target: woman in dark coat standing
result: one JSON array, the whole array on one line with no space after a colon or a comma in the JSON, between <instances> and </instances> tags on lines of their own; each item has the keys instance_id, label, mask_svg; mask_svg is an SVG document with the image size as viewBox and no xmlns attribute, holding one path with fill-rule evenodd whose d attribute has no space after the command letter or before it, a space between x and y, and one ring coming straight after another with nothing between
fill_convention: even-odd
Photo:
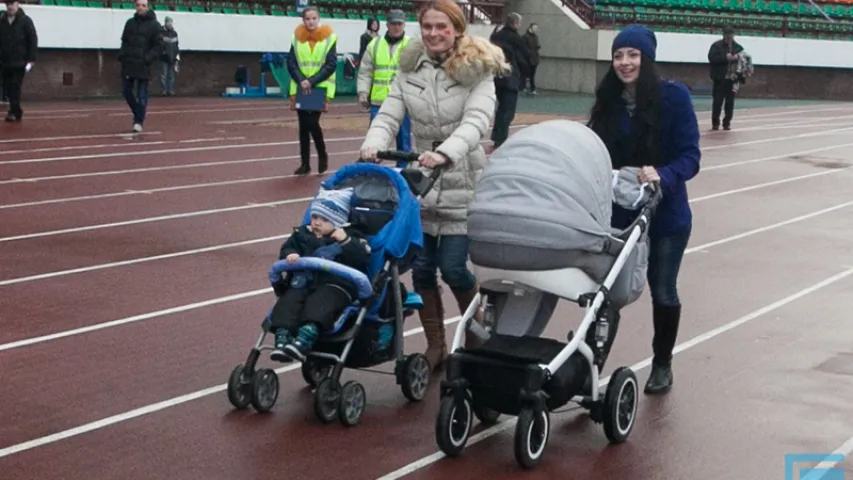
<instances>
[{"instance_id":1,"label":"woman in dark coat standing","mask_svg":"<svg viewBox=\"0 0 853 480\"><path fill-rule=\"evenodd\" d=\"M609 151L614 170L629 167L640 167L640 182L658 183L663 195L649 227L649 259L647 277L652 300L654 329L652 370L645 387L646 394L667 393L673 382L671 363L681 315L681 304L677 290L677 279L682 260L692 230L692 215L685 184L699 172L701 155L697 120L689 91L679 82L660 79L655 65L656 38L653 32L643 26L631 25L622 30L615 38L612 47L612 65L597 89L596 100L591 112L589 126L599 135ZM612 226L624 230L638 213L613 204Z\"/></svg>"},{"instance_id":2,"label":"woman in dark coat standing","mask_svg":"<svg viewBox=\"0 0 853 480\"><path fill-rule=\"evenodd\" d=\"M529 67L526 78L523 85L525 93L537 94L535 82L535 75L540 60L539 51L541 47L539 42L538 31L538 25L535 23L531 23L523 37L528 49L529 53L528 61ZM529 81L529 89L528 86L528 79Z\"/></svg>"}]
</instances>

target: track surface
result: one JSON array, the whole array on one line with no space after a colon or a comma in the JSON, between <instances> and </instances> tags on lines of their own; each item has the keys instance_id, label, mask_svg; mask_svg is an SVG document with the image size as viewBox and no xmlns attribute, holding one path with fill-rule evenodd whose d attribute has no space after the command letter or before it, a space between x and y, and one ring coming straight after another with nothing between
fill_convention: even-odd
<instances>
[{"instance_id":1,"label":"track surface","mask_svg":"<svg viewBox=\"0 0 853 480\"><path fill-rule=\"evenodd\" d=\"M259 320L274 301L264 278L282 240L301 215L322 177L292 177L299 155L295 129L280 124L293 119L282 103L209 99L153 100L145 134L125 134L126 107L119 102L73 103L33 107L22 125L0 125L0 419L0 476L5 480L61 478L184 479L288 478L417 479L513 478L520 473L512 455L513 418L483 432L480 425L460 459L442 459L433 440L438 376L423 404L408 404L390 376L346 371L365 385L369 403L360 427L320 426L311 412L311 395L295 368L279 365L281 389L276 407L269 415L232 411L223 387L232 367L243 360L258 335ZM552 437L543 463L528 478L586 479L591 478L671 479L784 478L784 454L848 452L853 448L853 332L849 317L853 287L853 203L852 105L835 104L738 111L732 132L703 132L703 171L689 184L696 222L679 287L685 310L672 394L662 398L641 397L636 428L625 445L608 448L602 430L580 410L552 415ZM627 309L605 376L617 366L633 366L641 384L646 379L652 329L648 296ZM354 160L360 132L326 130L333 169ZM555 315L546 335L562 338L580 319L578 310L564 304ZM406 351L421 351L425 345L416 315L407 323ZM336 106L329 116L360 114L353 106ZM450 321L459 313L449 293L445 300ZM836 466L853 475L849 459ZM703 130L709 122L705 112L699 114Z\"/></svg>"}]
</instances>

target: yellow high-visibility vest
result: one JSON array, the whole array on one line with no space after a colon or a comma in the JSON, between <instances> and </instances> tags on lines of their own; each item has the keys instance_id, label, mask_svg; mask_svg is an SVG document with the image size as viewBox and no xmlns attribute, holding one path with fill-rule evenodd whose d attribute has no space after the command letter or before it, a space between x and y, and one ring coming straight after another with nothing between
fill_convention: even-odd
<instances>
[{"instance_id":1,"label":"yellow high-visibility vest","mask_svg":"<svg viewBox=\"0 0 853 480\"><path fill-rule=\"evenodd\" d=\"M390 91L392 82L397 72L400 55L402 50L409 43L409 37L405 36L400 42L393 55L390 54L390 46L384 36L373 39L367 48L372 50L373 63L374 65L372 86L370 96L371 103L380 104L386 99Z\"/></svg>"},{"instance_id":2,"label":"yellow high-visibility vest","mask_svg":"<svg viewBox=\"0 0 853 480\"><path fill-rule=\"evenodd\" d=\"M337 42L337 35L333 33L331 36L316 44L312 53L309 42L298 42L294 34L291 40L299 69L302 74L308 79L319 72L324 64L327 55L330 50ZM330 99L334 98L336 87L336 73L333 72L331 76L326 80L317 84L314 88L326 88L326 96ZM294 96L299 88L297 82L292 78L290 82L289 96Z\"/></svg>"}]
</instances>

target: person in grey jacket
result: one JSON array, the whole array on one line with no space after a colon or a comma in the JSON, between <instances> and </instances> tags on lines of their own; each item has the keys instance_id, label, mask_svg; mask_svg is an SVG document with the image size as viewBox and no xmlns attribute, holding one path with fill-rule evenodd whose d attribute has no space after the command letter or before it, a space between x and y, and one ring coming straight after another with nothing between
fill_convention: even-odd
<instances>
[{"instance_id":1,"label":"person in grey jacket","mask_svg":"<svg viewBox=\"0 0 853 480\"><path fill-rule=\"evenodd\" d=\"M496 102L494 75L508 73L509 67L500 48L483 38L466 34L465 15L453 0L438 0L420 14L420 38L413 39L401 53L398 72L390 91L368 131L360 152L363 160L375 160L377 151L391 147L407 112L410 116L415 147L414 151L421 152L419 163L427 176L437 167L443 170L432 189L421 202L421 216L424 234L424 249L412 265L414 290L423 297L424 306L419 312L428 345L425 355L433 368L441 366L447 353L442 299L436 276L438 270L453 294L461 312L466 309L477 293L477 280L467 266L468 252L467 221L468 206L473 199L475 186L485 165L486 155L481 143L494 117ZM480 322L482 316L479 312L475 318Z\"/></svg>"},{"instance_id":2,"label":"person in grey jacket","mask_svg":"<svg viewBox=\"0 0 853 480\"><path fill-rule=\"evenodd\" d=\"M165 24L161 33L162 51L160 57L161 65L160 86L162 96L175 96L175 90L174 84L180 58L180 53L178 35L174 28L173 19L167 16L165 19Z\"/></svg>"}]
</instances>

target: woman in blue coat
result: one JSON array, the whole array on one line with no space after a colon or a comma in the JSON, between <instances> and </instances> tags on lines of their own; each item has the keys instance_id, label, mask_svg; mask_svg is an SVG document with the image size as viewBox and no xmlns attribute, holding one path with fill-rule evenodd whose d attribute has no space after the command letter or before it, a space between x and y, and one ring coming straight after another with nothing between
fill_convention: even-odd
<instances>
[{"instance_id":1,"label":"woman in blue coat","mask_svg":"<svg viewBox=\"0 0 853 480\"><path fill-rule=\"evenodd\" d=\"M641 182L658 182L663 195L649 228L649 250L648 283L652 299L654 329L652 370L644 389L647 394L667 393L673 382L671 362L681 315L681 304L677 289L677 279L682 260L692 230L692 214L688 201L686 182L694 177L700 169L699 131L690 93L682 83L660 79L655 63L656 53L656 37L652 31L640 25L631 25L622 30L615 38L612 47L612 65L597 89L595 103L591 111L589 125L602 139L609 151L614 169L639 166ZM617 228L626 228L639 212L626 210L614 203L612 225Z\"/></svg>"}]
</instances>

